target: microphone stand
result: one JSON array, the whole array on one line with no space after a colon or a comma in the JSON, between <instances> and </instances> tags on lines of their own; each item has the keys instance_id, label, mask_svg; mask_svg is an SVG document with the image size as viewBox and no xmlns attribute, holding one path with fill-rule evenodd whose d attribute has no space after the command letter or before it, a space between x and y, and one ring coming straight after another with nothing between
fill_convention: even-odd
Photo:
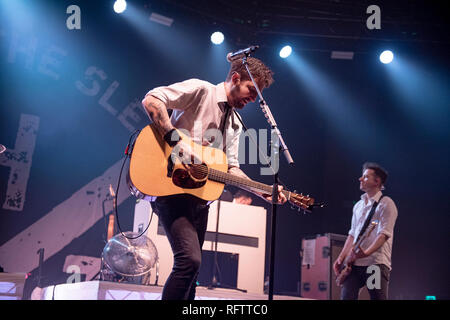
<instances>
[{"instance_id":1,"label":"microphone stand","mask_svg":"<svg viewBox=\"0 0 450 320\"><path fill-rule=\"evenodd\" d=\"M39 254L39 258L38 273L38 282L37 287L42 288L41 286L42 274L42 267L44 259L44 248L41 248L35 253Z\"/></svg>"},{"instance_id":2,"label":"microphone stand","mask_svg":"<svg viewBox=\"0 0 450 320\"><path fill-rule=\"evenodd\" d=\"M215 236L215 240L214 257L212 265L212 271L211 275L212 277L210 286L207 288L211 289L216 286L217 286L218 282L216 277L217 259L217 255L218 235L219 222L220 212L220 200L218 200L217 207L217 214L216 225Z\"/></svg>"},{"instance_id":3,"label":"microphone stand","mask_svg":"<svg viewBox=\"0 0 450 320\"><path fill-rule=\"evenodd\" d=\"M242 60L245 67L256 90L260 100L260 106L271 127L271 131L276 134L278 138L277 141L273 141L273 136L271 133L271 152L275 152L275 156L278 156L278 150L281 150L284 154L288 163L292 165L294 162L283 139L273 116L268 105L266 103L262 96L261 92L248 67L247 59L250 53L246 53ZM277 209L276 205L278 201L278 186L279 182L278 175L278 170L274 171L271 164L270 166L272 170L273 174L272 202L271 213L271 231L270 254L269 281L268 299L273 301L274 266L275 250L276 222L276 217Z\"/></svg>"}]
</instances>

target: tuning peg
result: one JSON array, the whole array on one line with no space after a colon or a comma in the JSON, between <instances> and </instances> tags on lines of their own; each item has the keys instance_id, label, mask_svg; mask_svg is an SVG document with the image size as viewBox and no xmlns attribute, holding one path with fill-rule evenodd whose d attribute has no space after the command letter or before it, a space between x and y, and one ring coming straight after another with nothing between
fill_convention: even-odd
<instances>
[{"instance_id":1,"label":"tuning peg","mask_svg":"<svg viewBox=\"0 0 450 320\"><path fill-rule=\"evenodd\" d=\"M301 210L304 215L305 215L309 212L304 208L300 208L298 209L299 213Z\"/></svg>"}]
</instances>

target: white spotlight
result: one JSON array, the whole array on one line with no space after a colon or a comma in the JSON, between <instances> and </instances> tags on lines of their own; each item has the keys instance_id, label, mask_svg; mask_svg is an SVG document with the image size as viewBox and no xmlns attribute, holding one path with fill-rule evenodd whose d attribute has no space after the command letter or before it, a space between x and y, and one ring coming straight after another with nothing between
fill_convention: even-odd
<instances>
[{"instance_id":1,"label":"white spotlight","mask_svg":"<svg viewBox=\"0 0 450 320\"><path fill-rule=\"evenodd\" d=\"M214 32L211 36L211 42L216 45L220 45L224 40L224 36L222 32Z\"/></svg>"},{"instance_id":2,"label":"white spotlight","mask_svg":"<svg viewBox=\"0 0 450 320\"><path fill-rule=\"evenodd\" d=\"M281 49L279 54L281 58L287 58L292 52L292 48L288 45L286 46L285 46Z\"/></svg>"},{"instance_id":3,"label":"white spotlight","mask_svg":"<svg viewBox=\"0 0 450 320\"><path fill-rule=\"evenodd\" d=\"M394 56L391 50L385 50L380 54L380 58L379 58L382 63L387 64L393 61Z\"/></svg>"},{"instance_id":4,"label":"white spotlight","mask_svg":"<svg viewBox=\"0 0 450 320\"><path fill-rule=\"evenodd\" d=\"M116 0L113 6L115 12L117 13L121 13L125 11L127 5L125 0Z\"/></svg>"}]
</instances>

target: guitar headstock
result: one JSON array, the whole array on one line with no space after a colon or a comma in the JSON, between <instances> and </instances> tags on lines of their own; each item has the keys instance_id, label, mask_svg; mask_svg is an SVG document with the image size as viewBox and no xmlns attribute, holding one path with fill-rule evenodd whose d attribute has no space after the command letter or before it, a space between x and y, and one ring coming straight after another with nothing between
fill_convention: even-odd
<instances>
[{"instance_id":1,"label":"guitar headstock","mask_svg":"<svg viewBox=\"0 0 450 320\"><path fill-rule=\"evenodd\" d=\"M289 200L288 201L294 206L300 209L304 210L308 212L311 212L314 205L314 201L316 201L312 198L308 196L310 195L304 196L303 194L299 194L292 192L291 192L289 196Z\"/></svg>"}]
</instances>

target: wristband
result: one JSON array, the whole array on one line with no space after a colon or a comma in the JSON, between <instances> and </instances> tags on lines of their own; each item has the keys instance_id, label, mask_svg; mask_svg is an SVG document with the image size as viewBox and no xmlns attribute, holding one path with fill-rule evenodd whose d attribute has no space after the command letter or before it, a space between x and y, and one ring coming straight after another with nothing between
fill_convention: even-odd
<instances>
[{"instance_id":1,"label":"wristband","mask_svg":"<svg viewBox=\"0 0 450 320\"><path fill-rule=\"evenodd\" d=\"M182 139L177 130L175 128L171 130L164 135L164 139L169 146L172 147L173 147Z\"/></svg>"}]
</instances>

